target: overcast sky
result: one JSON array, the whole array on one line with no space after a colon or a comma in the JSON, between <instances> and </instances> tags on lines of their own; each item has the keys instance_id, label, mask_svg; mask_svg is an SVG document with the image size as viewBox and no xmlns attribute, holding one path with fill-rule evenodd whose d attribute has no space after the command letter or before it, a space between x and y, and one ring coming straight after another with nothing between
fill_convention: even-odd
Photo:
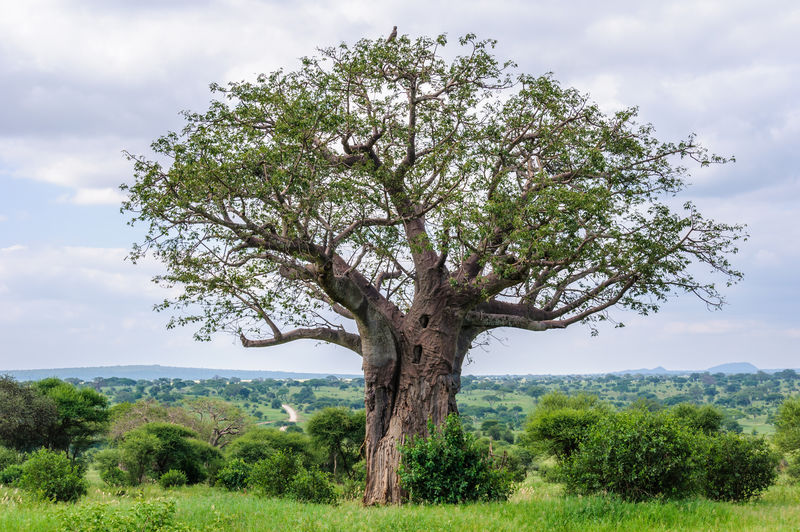
<instances>
[{"instance_id":1,"label":"overcast sky","mask_svg":"<svg viewBox=\"0 0 800 532\"><path fill-rule=\"evenodd\" d=\"M244 350L233 337L221 336L206 345L192 341L192 329L164 330L168 317L151 310L167 294L148 280L160 270L156 263L133 265L123 260L132 242L142 239L142 228L129 228L119 209L119 185L132 177L121 150L147 154L149 142L167 131L181 128L180 109L205 110L209 98L208 83L247 79L280 68L292 69L317 47L387 35L394 24L410 36L448 34L452 39L468 32L498 39L497 55L517 62L521 71L537 74L552 72L559 81L588 93L607 111L638 104L642 120L654 123L659 138L676 140L692 132L715 153L736 156L736 164L695 171L685 198L694 200L705 215L724 222L748 224L751 237L733 263L746 274L743 282L726 292L729 305L716 313L687 296L672 300L659 314L645 318L616 315L627 324L623 329L602 328L597 338L579 324L565 331L532 332L502 331L486 348L473 350L466 374L587 373L660 366L670 369L704 369L723 362L748 361L761 368L800 367L800 282L800 30L800 4L794 1L524 2L500 1L420 2L410 1L264 2L242 0L3 1L0 29L0 370L126 364L153 364L223 368L359 373L361 359L344 349L307 342L263 350Z\"/></svg>"}]
</instances>

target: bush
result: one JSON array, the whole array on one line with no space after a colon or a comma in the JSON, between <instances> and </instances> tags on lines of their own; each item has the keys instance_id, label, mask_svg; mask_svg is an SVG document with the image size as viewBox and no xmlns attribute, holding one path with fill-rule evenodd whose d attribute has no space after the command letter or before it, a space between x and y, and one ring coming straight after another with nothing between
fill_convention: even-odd
<instances>
[{"instance_id":1,"label":"bush","mask_svg":"<svg viewBox=\"0 0 800 532\"><path fill-rule=\"evenodd\" d=\"M580 444L595 424L608 413L608 408L595 397L584 394L569 396L554 391L543 396L529 419L522 442L527 447L537 454L553 455L562 463L578 450Z\"/></svg>"},{"instance_id":2,"label":"bush","mask_svg":"<svg viewBox=\"0 0 800 532\"><path fill-rule=\"evenodd\" d=\"M0 445L0 471L11 465L18 465L25 461L24 460L23 454L15 450L6 448Z\"/></svg>"},{"instance_id":3,"label":"bush","mask_svg":"<svg viewBox=\"0 0 800 532\"><path fill-rule=\"evenodd\" d=\"M698 436L671 416L634 410L609 415L603 418L590 430L578 451L564 465L563 469L568 491L583 494L606 492L617 494L627 500L638 501L658 497L674 498L689 495L695 491L696 451L698 444Z\"/></svg>"},{"instance_id":4,"label":"bush","mask_svg":"<svg viewBox=\"0 0 800 532\"><path fill-rule=\"evenodd\" d=\"M187 481L187 477L184 471L172 469L162 475L159 479L159 484L162 488L167 489L174 487L178 487L186 485Z\"/></svg>"},{"instance_id":5,"label":"bush","mask_svg":"<svg viewBox=\"0 0 800 532\"><path fill-rule=\"evenodd\" d=\"M242 459L238 458L234 458L227 463L218 473L217 478L217 483L222 485L229 490L233 491L245 489L248 485L252 467Z\"/></svg>"},{"instance_id":6,"label":"bush","mask_svg":"<svg viewBox=\"0 0 800 532\"><path fill-rule=\"evenodd\" d=\"M720 410L711 405L706 405L700 406L689 403L684 403L674 407L670 413L690 428L691 430L709 435L717 433L722 430L724 415Z\"/></svg>"},{"instance_id":7,"label":"bush","mask_svg":"<svg viewBox=\"0 0 800 532\"><path fill-rule=\"evenodd\" d=\"M800 395L786 399L780 406L775 421L776 428L775 441L781 450L788 453L792 453L800 451Z\"/></svg>"},{"instance_id":8,"label":"bush","mask_svg":"<svg viewBox=\"0 0 800 532\"><path fill-rule=\"evenodd\" d=\"M185 427L169 423L148 423L126 434L119 447L124 468L131 473L131 482L135 484L140 483L147 474L157 477L172 469L183 471L189 484L195 484L215 475L222 462L222 456L219 450L202 441L195 439L196 433Z\"/></svg>"},{"instance_id":9,"label":"bush","mask_svg":"<svg viewBox=\"0 0 800 532\"><path fill-rule=\"evenodd\" d=\"M232 458L240 458L246 462L253 464L270 456L277 450L289 453L298 458L305 467L310 467L322 462L324 458L316 455L320 452L313 448L311 444L311 439L308 435L296 432L282 431L272 428L258 428L249 431L232 442L227 448L228 456Z\"/></svg>"},{"instance_id":10,"label":"bush","mask_svg":"<svg viewBox=\"0 0 800 532\"><path fill-rule=\"evenodd\" d=\"M471 501L506 500L513 490L513 484L507 471L493 468L493 462L477 446L473 435L464 433L459 418L452 413L447 419L440 430L436 430L431 421L428 425L429 438L413 438L410 442L400 446L401 464L398 473L401 484L409 493L411 500L420 502L443 503L455 503Z\"/></svg>"},{"instance_id":11,"label":"bush","mask_svg":"<svg viewBox=\"0 0 800 532\"><path fill-rule=\"evenodd\" d=\"M15 485L21 476L23 471L22 466L18 464L12 464L4 468L0 473L0 485L5 485L10 486Z\"/></svg>"},{"instance_id":12,"label":"bush","mask_svg":"<svg viewBox=\"0 0 800 532\"><path fill-rule=\"evenodd\" d=\"M279 497L285 495L288 491L291 480L301 469L301 465L294 455L281 451L275 451L272 455L256 463L251 469L249 484L263 495L270 497Z\"/></svg>"},{"instance_id":13,"label":"bush","mask_svg":"<svg viewBox=\"0 0 800 532\"><path fill-rule=\"evenodd\" d=\"M344 478L340 487L341 496L346 500L360 500L364 496L366 484L366 465L364 460L361 460L353 466L350 477Z\"/></svg>"},{"instance_id":14,"label":"bush","mask_svg":"<svg viewBox=\"0 0 800 532\"><path fill-rule=\"evenodd\" d=\"M100 470L99 475L102 481L108 485L114 487L120 487L129 485L130 475L125 471L116 466L107 469Z\"/></svg>"},{"instance_id":15,"label":"bush","mask_svg":"<svg viewBox=\"0 0 800 532\"><path fill-rule=\"evenodd\" d=\"M792 479L796 480L800 480L800 457L799 453L790 453L787 457L787 463L786 472Z\"/></svg>"},{"instance_id":16,"label":"bush","mask_svg":"<svg viewBox=\"0 0 800 532\"><path fill-rule=\"evenodd\" d=\"M126 508L106 503L86 505L80 505L62 513L60 517L60 529L75 532L123 532L172 531L187 530L177 522L175 516L176 512L175 501L155 500L137 502Z\"/></svg>"},{"instance_id":17,"label":"bush","mask_svg":"<svg viewBox=\"0 0 800 532\"><path fill-rule=\"evenodd\" d=\"M778 458L763 438L756 439L733 434L722 434L708 439L705 456L703 492L708 498L716 500L733 501L745 501L759 494L776 481Z\"/></svg>"},{"instance_id":18,"label":"bush","mask_svg":"<svg viewBox=\"0 0 800 532\"><path fill-rule=\"evenodd\" d=\"M324 504L331 504L336 502L337 497L335 488L327 474L317 469L306 470L301 468L294 476L289 484L287 492L290 497L301 502L308 502Z\"/></svg>"},{"instance_id":19,"label":"bush","mask_svg":"<svg viewBox=\"0 0 800 532\"><path fill-rule=\"evenodd\" d=\"M19 487L32 493L39 498L54 501L75 501L88 491L87 483L77 468L70 462L65 453L51 451L46 449L41 449L32 453L29 458L22 466L22 473L17 483Z\"/></svg>"}]
</instances>

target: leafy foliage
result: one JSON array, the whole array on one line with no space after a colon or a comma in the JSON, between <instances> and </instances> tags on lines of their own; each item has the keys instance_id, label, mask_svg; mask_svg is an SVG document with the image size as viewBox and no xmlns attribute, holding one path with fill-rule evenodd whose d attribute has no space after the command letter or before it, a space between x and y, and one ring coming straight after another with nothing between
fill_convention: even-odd
<instances>
[{"instance_id":1,"label":"leafy foliage","mask_svg":"<svg viewBox=\"0 0 800 532\"><path fill-rule=\"evenodd\" d=\"M187 483L187 477L184 471L172 469L165 473L159 478L158 482L161 487L165 489L182 486Z\"/></svg>"},{"instance_id":2,"label":"leafy foliage","mask_svg":"<svg viewBox=\"0 0 800 532\"><path fill-rule=\"evenodd\" d=\"M437 503L456 503L474 501L506 500L513 490L513 484L507 471L493 468L492 462L487 455L481 452L472 435L464 432L458 417L451 414L438 431L430 421L428 426L429 434L428 438L415 438L400 447L402 458L398 474L402 486L408 491L411 501Z\"/></svg>"},{"instance_id":3,"label":"leafy foliage","mask_svg":"<svg viewBox=\"0 0 800 532\"><path fill-rule=\"evenodd\" d=\"M292 478L303 468L297 458L290 453L278 450L268 457L259 461L252 466L249 484L262 494L268 497L279 497L287 494Z\"/></svg>"},{"instance_id":4,"label":"leafy foliage","mask_svg":"<svg viewBox=\"0 0 800 532\"><path fill-rule=\"evenodd\" d=\"M131 507L129 511L125 512L116 511L111 504L95 504L78 508L61 515L61 529L76 532L185 532L191 529L186 526L181 526L175 518L176 510L175 501L169 500L136 501Z\"/></svg>"},{"instance_id":5,"label":"leafy foliage","mask_svg":"<svg viewBox=\"0 0 800 532\"><path fill-rule=\"evenodd\" d=\"M738 502L748 500L758 495L774 483L777 477L778 457L763 438L750 438L735 434L720 434L708 438L702 469L704 473L703 482L703 494L712 499Z\"/></svg>"},{"instance_id":6,"label":"leafy foliage","mask_svg":"<svg viewBox=\"0 0 800 532\"><path fill-rule=\"evenodd\" d=\"M800 452L800 395L786 399L779 408L775 421L776 429L775 442L785 452Z\"/></svg>"},{"instance_id":7,"label":"leafy foliage","mask_svg":"<svg viewBox=\"0 0 800 532\"><path fill-rule=\"evenodd\" d=\"M46 428L47 442L49 447L67 452L75 458L100 440L106 429L110 414L108 408L108 400L101 394L93 389L84 387L79 389L71 384L55 378L48 378L35 383L34 387L43 395L55 403L57 415L56 422Z\"/></svg>"},{"instance_id":8,"label":"leafy foliage","mask_svg":"<svg viewBox=\"0 0 800 532\"><path fill-rule=\"evenodd\" d=\"M490 328L507 326L540 330L606 318L606 309L619 305L644 314L655 311L674 290L694 293L713 306L722 302L714 283L697 281L688 269L692 261L706 264L732 282L741 276L728 262L742 228L706 220L689 202L675 211L665 199L681 191L689 171L675 160L693 160L703 166L728 160L708 153L691 137L674 143L657 140L652 126L637 123L635 107L606 115L584 95L549 77L515 73L513 62L502 62L493 55L494 42L468 34L459 40L463 55L443 54L447 36L367 40L320 49L317 56L304 58L297 69L260 75L256 81L211 86L215 98L206 112L185 113L186 126L180 133L168 133L151 144L158 160L132 155L135 176L125 208L150 229L142 244L132 250L134 260L151 250L169 269L160 281L184 287L183 293L160 308L176 307L173 324L200 323L199 340L221 329L241 334L245 345L266 346L309 337L361 350L358 336L330 324L328 311L356 311L363 300L376 311L409 309L414 298L422 255L441 263L441 289L460 296L458 305L477 309L470 324ZM368 287L384 272L393 282L375 291ZM289 333L281 332L280 324L298 327Z\"/></svg>"},{"instance_id":9,"label":"leafy foliage","mask_svg":"<svg viewBox=\"0 0 800 532\"><path fill-rule=\"evenodd\" d=\"M690 429L701 432L708 435L716 434L722 430L724 416L720 410L711 405L706 405L700 406L689 403L684 403L674 407L671 411L673 416L685 423Z\"/></svg>"},{"instance_id":10,"label":"leafy foliage","mask_svg":"<svg viewBox=\"0 0 800 532\"><path fill-rule=\"evenodd\" d=\"M337 499L337 495L335 487L328 474L315 468L309 469L301 468L292 478L287 491L289 496L294 499L303 502L308 502L322 504L330 504L335 503Z\"/></svg>"},{"instance_id":11,"label":"leafy foliage","mask_svg":"<svg viewBox=\"0 0 800 532\"><path fill-rule=\"evenodd\" d=\"M684 497L694 493L696 480L697 438L689 429L676 421L674 417L663 414L633 410L606 415L593 426L581 443L579 449L564 465L564 474L568 489L573 492L585 494L603 492L614 493L627 500L639 501L657 497Z\"/></svg>"},{"instance_id":12,"label":"leafy foliage","mask_svg":"<svg viewBox=\"0 0 800 532\"><path fill-rule=\"evenodd\" d=\"M317 413L309 419L307 429L314 443L327 451L329 464L335 477L337 473L337 466L341 463L342 471L350 476L352 465L358 460L360 449L364 441L365 425L365 411L351 412L348 408L338 407L328 407Z\"/></svg>"},{"instance_id":13,"label":"leafy foliage","mask_svg":"<svg viewBox=\"0 0 800 532\"><path fill-rule=\"evenodd\" d=\"M233 458L226 463L219 471L217 477L217 484L223 486L231 491L241 490L247 488L251 475L252 465L239 458Z\"/></svg>"},{"instance_id":14,"label":"leafy foliage","mask_svg":"<svg viewBox=\"0 0 800 532\"><path fill-rule=\"evenodd\" d=\"M578 449L580 444L584 440L591 429L609 410L596 397L583 394L571 397L557 392L553 392L543 396L530 418L526 430L524 442L534 450L555 456L560 461L568 460Z\"/></svg>"},{"instance_id":15,"label":"leafy foliage","mask_svg":"<svg viewBox=\"0 0 800 532\"><path fill-rule=\"evenodd\" d=\"M7 448L0 446L0 472L8 466L21 464L24 460L24 455L16 450Z\"/></svg>"},{"instance_id":16,"label":"leafy foliage","mask_svg":"<svg viewBox=\"0 0 800 532\"><path fill-rule=\"evenodd\" d=\"M7 485L5 486L15 485L22 475L23 471L22 465L18 464L11 464L0 470L0 485Z\"/></svg>"},{"instance_id":17,"label":"leafy foliage","mask_svg":"<svg viewBox=\"0 0 800 532\"><path fill-rule=\"evenodd\" d=\"M56 423L58 415L56 404L51 398L44 396L29 386L18 383L12 378L7 376L0 376L0 444L20 451L30 451L47 443L46 429Z\"/></svg>"},{"instance_id":18,"label":"leafy foliage","mask_svg":"<svg viewBox=\"0 0 800 532\"><path fill-rule=\"evenodd\" d=\"M282 431L272 428L258 428L249 431L232 442L226 450L230 457L242 459L246 462L253 464L272 455L276 451L281 451L299 458L302 464L308 467L320 461L309 437L302 433Z\"/></svg>"},{"instance_id":19,"label":"leafy foliage","mask_svg":"<svg viewBox=\"0 0 800 532\"><path fill-rule=\"evenodd\" d=\"M16 483L19 487L34 494L38 498L54 501L75 501L87 493L88 485L78 467L73 465L65 453L45 449L41 449L32 453L28 459L22 466L22 474Z\"/></svg>"}]
</instances>

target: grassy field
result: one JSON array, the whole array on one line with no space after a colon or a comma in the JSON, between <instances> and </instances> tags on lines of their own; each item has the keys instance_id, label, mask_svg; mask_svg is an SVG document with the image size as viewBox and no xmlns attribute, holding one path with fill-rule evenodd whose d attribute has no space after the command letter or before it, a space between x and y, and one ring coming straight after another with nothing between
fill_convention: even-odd
<instances>
[{"instance_id":1,"label":"grassy field","mask_svg":"<svg viewBox=\"0 0 800 532\"><path fill-rule=\"evenodd\" d=\"M89 496L74 505L55 505L28 500L17 490L0 488L0 531L108 530L220 530L243 531L279 530L328 530L332 531L363 530L431 531L462 530L467 531L572 530L591 531L688 530L775 531L800 529L800 486L782 482L773 487L758 500L744 504L715 503L700 498L674 502L626 503L608 497L565 497L558 487L530 476L510 502L453 506L418 506L364 508L356 502L345 502L335 506L304 504L284 500L264 499L251 494L229 493L220 489L198 486L165 491L153 485L116 495L94 481Z\"/></svg>"}]
</instances>

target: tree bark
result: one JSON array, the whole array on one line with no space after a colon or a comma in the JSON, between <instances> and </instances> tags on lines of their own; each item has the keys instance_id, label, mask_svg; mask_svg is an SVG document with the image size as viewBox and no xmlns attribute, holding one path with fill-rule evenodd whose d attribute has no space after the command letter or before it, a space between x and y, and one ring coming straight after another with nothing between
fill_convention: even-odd
<instances>
[{"instance_id":1,"label":"tree bark","mask_svg":"<svg viewBox=\"0 0 800 532\"><path fill-rule=\"evenodd\" d=\"M367 477L365 495L363 501L366 505L400 503L405 495L399 484L397 473L400 460L399 446L407 438L417 435L427 435L427 422L431 419L436 426L440 425L450 413L457 413L456 394L460 388L460 377L462 361L474 338L481 331L471 328L461 329L459 317L446 309L436 308L430 314L412 309L399 330L392 327L369 331L361 326L363 361L365 380L366 433L365 448Z\"/></svg>"}]
</instances>

